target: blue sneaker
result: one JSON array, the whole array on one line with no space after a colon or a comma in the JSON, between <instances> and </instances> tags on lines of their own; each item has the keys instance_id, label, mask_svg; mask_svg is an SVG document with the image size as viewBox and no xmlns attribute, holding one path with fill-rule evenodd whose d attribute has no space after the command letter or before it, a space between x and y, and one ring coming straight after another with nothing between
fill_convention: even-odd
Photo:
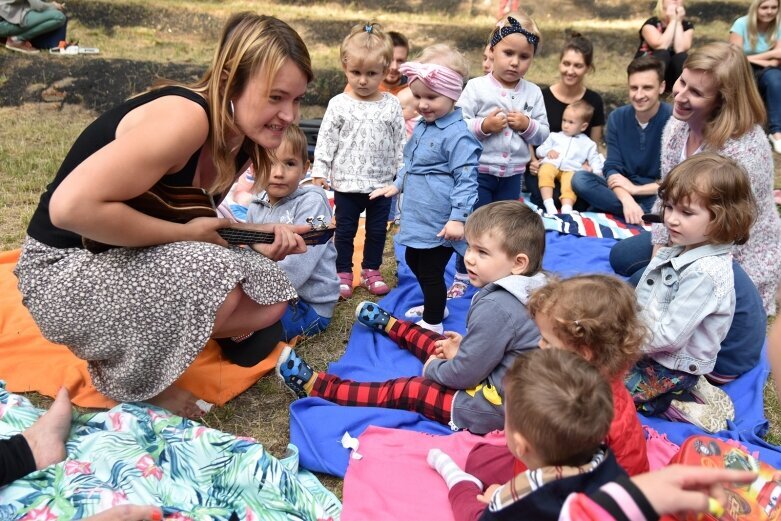
<instances>
[{"instance_id":1,"label":"blue sneaker","mask_svg":"<svg viewBox=\"0 0 781 521\"><path fill-rule=\"evenodd\" d=\"M369 301L363 301L357 306L355 315L357 320L365 326L384 333L387 325L391 317L389 313L380 307L376 303Z\"/></svg>"},{"instance_id":2,"label":"blue sneaker","mask_svg":"<svg viewBox=\"0 0 781 521\"><path fill-rule=\"evenodd\" d=\"M314 372L310 366L301 358L296 353L290 346L285 346L278 360L276 367L276 372L290 390L295 394L297 398L306 398L308 395L303 386L314 377Z\"/></svg>"}]
</instances>

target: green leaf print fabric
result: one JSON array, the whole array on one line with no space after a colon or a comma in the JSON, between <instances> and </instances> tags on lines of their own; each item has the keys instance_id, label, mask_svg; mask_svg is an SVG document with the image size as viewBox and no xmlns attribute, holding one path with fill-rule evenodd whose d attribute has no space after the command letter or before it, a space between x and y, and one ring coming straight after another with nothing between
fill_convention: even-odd
<instances>
[{"instance_id":1,"label":"green leaf print fabric","mask_svg":"<svg viewBox=\"0 0 781 521\"><path fill-rule=\"evenodd\" d=\"M80 519L120 504L148 504L162 506L165 519L184 520L339 520L341 503L308 471L298 471L298 451L291 445L285 458L279 460L268 454L261 444L252 439L237 437L171 414L156 407L138 404L122 404L106 412L74 414L65 461L33 473L0 489L0 520L50 521ZM0 438L7 438L28 428L44 411L35 408L25 397L8 393L0 380Z\"/></svg>"}]
</instances>

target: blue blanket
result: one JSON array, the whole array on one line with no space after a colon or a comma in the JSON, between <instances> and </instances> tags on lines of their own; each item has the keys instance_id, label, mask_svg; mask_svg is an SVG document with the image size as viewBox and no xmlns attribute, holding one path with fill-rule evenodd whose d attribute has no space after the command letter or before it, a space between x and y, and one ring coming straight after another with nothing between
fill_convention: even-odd
<instances>
[{"instance_id":1,"label":"blue blanket","mask_svg":"<svg viewBox=\"0 0 781 521\"><path fill-rule=\"evenodd\" d=\"M447 434L451 432L447 426L431 421L416 413L378 408L337 406L316 397L295 401L290 408L291 443L299 447L301 465L311 470L341 476L346 472L350 452L339 443L345 431L356 438L370 425L408 429L435 434ZM344 355L339 361L329 365L328 371L341 377L361 381L380 381L401 376L419 375L422 365L416 358L382 335L357 324L353 330ZM763 386L769 371L764 357L760 365L736 381L724 387L736 404L737 421L718 436L738 440L753 451L759 451L763 460L777 468L781 468L781 449L766 443L760 438L768 428L763 409ZM591 238L547 232L543 269L565 277L581 273L613 273L608 261L609 251L616 240ZM403 260L403 247L396 248L399 270L399 285L381 301L382 306L398 316L411 307L422 303L422 295L415 279ZM652 418L642 418L643 422L668 435L669 439L679 444L689 435L702 432L694 426ZM464 332L466 314L474 288L464 298L448 301L449 316L444 323L445 329ZM445 276L452 281L454 267L452 260Z\"/></svg>"}]
</instances>

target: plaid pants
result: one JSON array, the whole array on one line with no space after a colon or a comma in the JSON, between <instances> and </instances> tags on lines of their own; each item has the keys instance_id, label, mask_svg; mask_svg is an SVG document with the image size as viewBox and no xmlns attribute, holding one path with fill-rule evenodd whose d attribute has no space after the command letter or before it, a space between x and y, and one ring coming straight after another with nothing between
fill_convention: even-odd
<instances>
[{"instance_id":1,"label":"plaid pants","mask_svg":"<svg viewBox=\"0 0 781 521\"><path fill-rule=\"evenodd\" d=\"M417 412L428 418L446 425L451 421L452 411L452 402L456 391L424 377L403 377L381 382L358 382L342 379L334 375L319 373L315 380L310 396L318 396L337 404L348 406L370 406L406 410ZM436 341L445 337L407 321L397 320L389 333L389 337L424 362L433 354Z\"/></svg>"},{"instance_id":2,"label":"plaid pants","mask_svg":"<svg viewBox=\"0 0 781 521\"><path fill-rule=\"evenodd\" d=\"M690 389L695 386L699 377L685 372L666 368L649 357L643 357L630 370L625 378L625 385L632 396L637 410L646 415L656 415L667 411L673 399L686 399Z\"/></svg>"}]
</instances>

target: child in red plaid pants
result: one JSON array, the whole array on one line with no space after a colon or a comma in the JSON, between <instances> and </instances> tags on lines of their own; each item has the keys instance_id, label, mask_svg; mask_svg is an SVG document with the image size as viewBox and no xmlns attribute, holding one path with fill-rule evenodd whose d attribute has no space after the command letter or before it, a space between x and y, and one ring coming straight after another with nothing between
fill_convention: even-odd
<instances>
[{"instance_id":1,"label":"child in red plaid pants","mask_svg":"<svg viewBox=\"0 0 781 521\"><path fill-rule=\"evenodd\" d=\"M545 278L540 269L544 251L545 233L541 218L524 204L517 201L502 201L484 206L468 217L465 230L468 246L465 259L472 284L481 289L475 296L467 316L467 333L463 336L449 330L442 335L394 317L375 303L363 302L358 306L357 317L359 322L388 336L423 362L422 376L397 378L383 382L355 382L322 372L317 373L289 347L285 347L277 365L278 374L298 397L315 396L346 406L375 406L414 411L457 430L466 429L479 434L502 428L504 423L503 390L502 378L520 352L537 347L540 333L525 307L531 291L544 285Z\"/></svg>"}]
</instances>

